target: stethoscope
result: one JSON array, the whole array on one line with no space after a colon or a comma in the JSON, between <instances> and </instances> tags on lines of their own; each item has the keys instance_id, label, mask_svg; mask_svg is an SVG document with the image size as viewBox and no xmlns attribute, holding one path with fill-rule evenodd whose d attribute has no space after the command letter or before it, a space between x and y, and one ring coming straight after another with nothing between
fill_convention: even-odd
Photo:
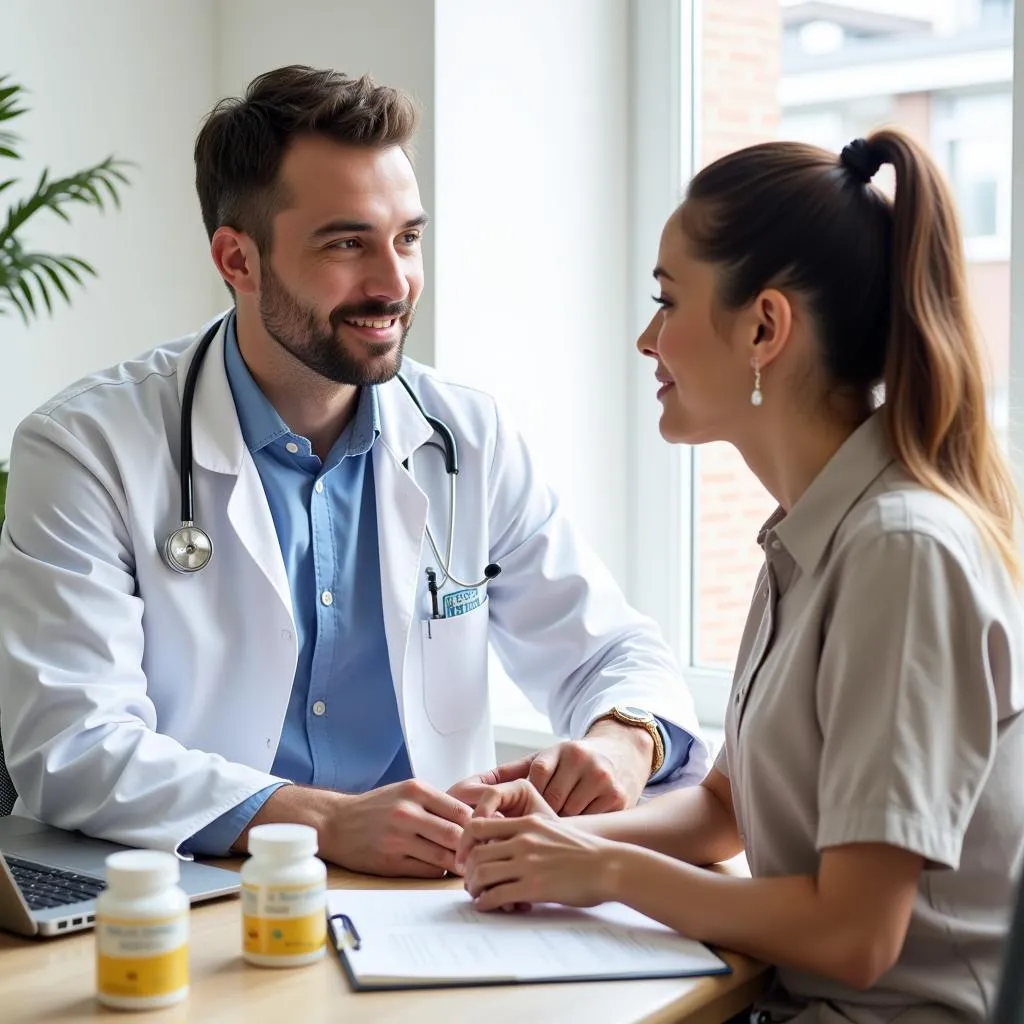
<instances>
[{"instance_id":1,"label":"stethoscope","mask_svg":"<svg viewBox=\"0 0 1024 1024\"><path fill-rule=\"evenodd\" d=\"M184 574L198 573L208 565L213 555L213 544L210 535L194 522L193 494L192 413L195 390L202 362L209 347L224 321L220 320L211 326L198 344L187 374L183 391L181 420L180 525L167 536L163 548L164 561L172 571ZM428 524L425 533L435 558L443 568L440 582L433 567L426 570L432 602L433 617L438 618L437 592L449 579L459 587L473 589L483 586L495 578L502 570L498 563L489 563L484 569L484 577L475 583L462 581L452 574L450 566L453 551L456 498L456 477L459 471L457 446L453 432L442 420L428 415L408 382L400 373L398 378L420 413L443 443L428 441L425 446L441 451L449 481L449 505L447 539L447 555L442 558ZM405 458L402 466L412 475L409 459Z\"/></svg>"}]
</instances>

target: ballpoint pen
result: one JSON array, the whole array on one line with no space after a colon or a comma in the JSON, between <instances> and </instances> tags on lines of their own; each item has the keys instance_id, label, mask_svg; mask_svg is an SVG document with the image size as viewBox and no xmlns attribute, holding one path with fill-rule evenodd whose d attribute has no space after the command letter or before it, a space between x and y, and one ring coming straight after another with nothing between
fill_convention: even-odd
<instances>
[{"instance_id":1,"label":"ballpoint pen","mask_svg":"<svg viewBox=\"0 0 1024 1024\"><path fill-rule=\"evenodd\" d=\"M439 610L438 601L438 590L436 578L436 571L432 568L426 568L426 574L428 581L428 590L431 596L431 604L432 608L431 615L431 619L438 619L442 617Z\"/></svg>"}]
</instances>

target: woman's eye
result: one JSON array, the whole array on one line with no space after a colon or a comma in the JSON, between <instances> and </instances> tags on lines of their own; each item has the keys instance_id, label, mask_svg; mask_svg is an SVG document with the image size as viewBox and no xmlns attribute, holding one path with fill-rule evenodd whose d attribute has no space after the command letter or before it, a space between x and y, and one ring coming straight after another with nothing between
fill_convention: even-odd
<instances>
[{"instance_id":1,"label":"woman's eye","mask_svg":"<svg viewBox=\"0 0 1024 1024\"><path fill-rule=\"evenodd\" d=\"M664 310L668 308L672 305L671 301L664 295L651 295L652 300Z\"/></svg>"}]
</instances>

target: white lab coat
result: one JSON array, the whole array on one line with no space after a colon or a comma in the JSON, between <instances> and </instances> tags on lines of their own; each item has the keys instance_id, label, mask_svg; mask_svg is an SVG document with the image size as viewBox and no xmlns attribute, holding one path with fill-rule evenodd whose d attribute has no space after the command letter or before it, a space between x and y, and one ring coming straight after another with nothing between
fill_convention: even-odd
<instances>
[{"instance_id":1,"label":"white lab coat","mask_svg":"<svg viewBox=\"0 0 1024 1024\"><path fill-rule=\"evenodd\" d=\"M204 360L195 396L193 419L195 520L211 534L215 551L208 568L192 577L171 572L160 557L165 536L178 525L180 398L198 335L176 341L76 384L28 417L14 435L6 523L0 545L0 724L8 768L20 796L16 811L114 841L169 850L269 783L297 661L296 631L285 568L260 478L242 438L224 366L222 328ZM655 626L629 607L607 571L573 531L549 490L537 480L521 438L504 423L491 397L445 381L407 359L403 371L428 412L446 421L458 440L460 459L453 573L476 580L491 560L503 566L479 609L430 622L425 568L436 563L424 536L427 519L444 552L449 486L440 454L421 449L433 432L397 380L378 387L382 435L373 448L384 621L390 666L414 774L440 788L495 764L487 682L488 640L510 675L562 735L580 736L612 704L638 705L696 734L693 703ZM706 750L698 739L687 764L667 785L697 781L706 771ZM341 694L332 700L327 715L353 713ZM414 479L401 464L413 455Z\"/></svg>"}]
</instances>

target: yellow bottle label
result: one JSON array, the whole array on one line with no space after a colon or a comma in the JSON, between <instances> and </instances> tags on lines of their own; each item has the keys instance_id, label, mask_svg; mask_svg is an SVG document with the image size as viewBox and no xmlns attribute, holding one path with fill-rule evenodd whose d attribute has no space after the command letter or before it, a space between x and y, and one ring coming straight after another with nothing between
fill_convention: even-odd
<instances>
[{"instance_id":1,"label":"yellow bottle label","mask_svg":"<svg viewBox=\"0 0 1024 1024\"><path fill-rule=\"evenodd\" d=\"M243 949L245 953L266 956L301 956L319 951L326 943L326 894L324 884L310 886L279 887L243 885L242 892L243 927Z\"/></svg>"},{"instance_id":2,"label":"yellow bottle label","mask_svg":"<svg viewBox=\"0 0 1024 1024\"><path fill-rule=\"evenodd\" d=\"M189 984L188 936L188 918L184 914L158 921L144 921L96 917L97 963L97 988L101 994L123 997L144 998L165 996L179 991Z\"/></svg>"}]
</instances>

